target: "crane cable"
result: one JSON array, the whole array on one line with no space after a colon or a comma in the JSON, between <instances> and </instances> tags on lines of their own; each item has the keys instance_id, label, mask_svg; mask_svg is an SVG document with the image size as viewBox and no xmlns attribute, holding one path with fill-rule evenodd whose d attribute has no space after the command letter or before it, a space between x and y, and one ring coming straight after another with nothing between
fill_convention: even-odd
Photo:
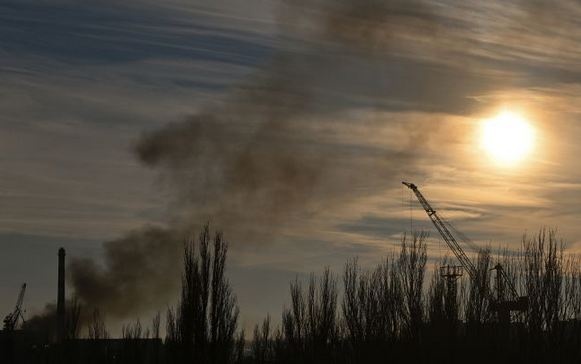
<instances>
[{"instance_id":1,"label":"crane cable","mask_svg":"<svg viewBox=\"0 0 581 364\"><path fill-rule=\"evenodd\" d=\"M410 215L410 235L414 234L413 233L413 194L411 190L409 190L409 200L408 200ZM437 238L438 244L438 251L439 261L443 261L442 247L441 242L442 244L442 239L441 236L438 240ZM401 190L401 198L402 208L405 208L404 198L404 194L405 186L402 185ZM455 231L458 232L454 227L450 224Z\"/></svg>"},{"instance_id":2,"label":"crane cable","mask_svg":"<svg viewBox=\"0 0 581 364\"><path fill-rule=\"evenodd\" d=\"M412 207L413 209L412 200L412 193L413 192L409 191L409 196L408 205L409 209L410 225L410 229L409 231L410 237L413 233L413 222ZM401 197L402 211L406 208L405 204L404 193L405 186L402 185L401 193Z\"/></svg>"},{"instance_id":3,"label":"crane cable","mask_svg":"<svg viewBox=\"0 0 581 364\"><path fill-rule=\"evenodd\" d=\"M443 219L446 224L454 231L456 235L460 237L461 241L470 247L473 252L478 253L482 251L482 248L481 248L469 238L455 227L449 220L445 219Z\"/></svg>"},{"instance_id":4,"label":"crane cable","mask_svg":"<svg viewBox=\"0 0 581 364\"><path fill-rule=\"evenodd\" d=\"M404 193L405 192L404 189L405 188L402 184L401 195L400 193L401 197L401 205L402 211L404 211L405 214L405 210ZM405 224L404 226L404 234L405 232Z\"/></svg>"},{"instance_id":5,"label":"crane cable","mask_svg":"<svg viewBox=\"0 0 581 364\"><path fill-rule=\"evenodd\" d=\"M410 235L413 235L413 225L412 204L412 194L410 190L409 193L409 201L410 219Z\"/></svg>"}]
</instances>

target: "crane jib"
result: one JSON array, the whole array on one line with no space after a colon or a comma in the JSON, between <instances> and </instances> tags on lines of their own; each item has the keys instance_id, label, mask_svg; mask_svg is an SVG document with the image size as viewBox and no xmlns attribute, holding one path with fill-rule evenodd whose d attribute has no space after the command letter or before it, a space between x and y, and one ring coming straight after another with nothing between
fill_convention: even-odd
<instances>
[{"instance_id":1,"label":"crane jib","mask_svg":"<svg viewBox=\"0 0 581 364\"><path fill-rule=\"evenodd\" d=\"M476 270L472 262L464 252L454 237L433 208L421 193L415 184L406 182L401 182L406 186L412 190L433 224L441 235L445 242L461 264L472 278L476 275Z\"/></svg>"},{"instance_id":2,"label":"crane jib","mask_svg":"<svg viewBox=\"0 0 581 364\"><path fill-rule=\"evenodd\" d=\"M453 235L429 203L421 193L415 184L407 182L401 182L406 186L413 191L415 195L435 227L447 245L454 254L462 266L468 273L471 279L477 278L477 270L472 262L465 253ZM526 311L528 307L528 296L519 297L514 285L503 268L501 264L497 264L493 269L497 271L498 287L499 297L495 303L495 308L499 313L499 320L506 320L507 314L510 320L509 311ZM501 298L503 289L502 289L503 284L507 286L513 300L505 300Z\"/></svg>"}]
</instances>

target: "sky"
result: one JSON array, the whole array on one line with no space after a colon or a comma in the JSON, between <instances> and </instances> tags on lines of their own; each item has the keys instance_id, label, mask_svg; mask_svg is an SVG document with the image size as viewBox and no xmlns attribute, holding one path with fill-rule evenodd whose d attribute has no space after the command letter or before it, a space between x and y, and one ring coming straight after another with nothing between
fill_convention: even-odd
<instances>
[{"instance_id":1,"label":"sky","mask_svg":"<svg viewBox=\"0 0 581 364\"><path fill-rule=\"evenodd\" d=\"M557 229L571 252L581 248L580 206L581 174L579 163L581 128L581 4L575 1L524 1L260 0L79 1L67 0L2 0L0 4L0 272L0 314L11 310L22 282L29 284L24 304L30 317L56 298L56 250L63 245L72 263L70 290L121 282L113 300L102 303L115 323L165 309L175 301L179 274L180 231L195 234L206 221L224 233L230 245L228 273L241 308L241 326L250 327L268 313L277 318L288 299L288 282L329 267L339 274L346 260L358 257L364 266L375 265L396 249L402 233L422 228L430 233L428 253L435 260L449 253L402 180L414 182L438 210L478 245L518 249L523 234L532 234L544 226ZM504 165L493 160L481 144L483 123L506 110L521 115L534 130L534 148L516 164ZM84 272L90 279L74 280Z\"/></svg>"}]
</instances>

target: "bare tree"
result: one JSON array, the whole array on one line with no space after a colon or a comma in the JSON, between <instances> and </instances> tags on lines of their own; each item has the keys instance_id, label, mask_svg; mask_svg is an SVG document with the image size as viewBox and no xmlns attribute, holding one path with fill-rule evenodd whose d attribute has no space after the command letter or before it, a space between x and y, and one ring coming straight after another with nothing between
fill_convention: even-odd
<instances>
[{"instance_id":1,"label":"bare tree","mask_svg":"<svg viewBox=\"0 0 581 364\"><path fill-rule=\"evenodd\" d=\"M327 267L319 280L312 274L309 280L309 284L305 292L298 279L291 283L291 308L283 310L283 328L282 332L287 345L284 349L285 354L294 358L294 362L316 362L328 357L336 340L337 332L336 312L337 304L337 292L336 279Z\"/></svg>"},{"instance_id":2,"label":"bare tree","mask_svg":"<svg viewBox=\"0 0 581 364\"><path fill-rule=\"evenodd\" d=\"M80 301L77 297L73 297L67 305L66 320L66 328L65 328L67 340L78 339L80 332L80 327L81 309L82 309Z\"/></svg>"},{"instance_id":3,"label":"bare tree","mask_svg":"<svg viewBox=\"0 0 581 364\"><path fill-rule=\"evenodd\" d=\"M139 319L132 324L131 323L127 324L122 325L122 338L128 340L146 338L150 337L149 336L149 332L144 332L141 323Z\"/></svg>"},{"instance_id":4,"label":"bare tree","mask_svg":"<svg viewBox=\"0 0 581 364\"><path fill-rule=\"evenodd\" d=\"M153 315L151 329L151 334L152 338L157 339L161 338L160 337L160 332L161 314L158 310L154 316Z\"/></svg>"},{"instance_id":5,"label":"bare tree","mask_svg":"<svg viewBox=\"0 0 581 364\"><path fill-rule=\"evenodd\" d=\"M492 263L490 253L488 249L479 251L477 259L475 274L471 278L467 300L465 307L466 311L466 319L471 328L478 328L482 324L491 320L492 318L491 301L492 295L490 284Z\"/></svg>"},{"instance_id":6,"label":"bare tree","mask_svg":"<svg viewBox=\"0 0 581 364\"><path fill-rule=\"evenodd\" d=\"M262 364L269 363L272 359L272 350L270 321L270 317L268 314L260 327L258 324L255 325L253 339L251 347L252 353L253 358L255 363Z\"/></svg>"},{"instance_id":7,"label":"bare tree","mask_svg":"<svg viewBox=\"0 0 581 364\"><path fill-rule=\"evenodd\" d=\"M245 348L246 344L245 337L245 333L244 329L240 329L236 339L235 346L234 359L234 363L243 363L245 359Z\"/></svg>"},{"instance_id":8,"label":"bare tree","mask_svg":"<svg viewBox=\"0 0 581 364\"><path fill-rule=\"evenodd\" d=\"M168 325L173 324L171 328L177 334L177 340L182 348L184 360L192 360L215 363L223 363L231 361L234 355L235 336L239 312L235 297L225 274L226 267L227 245L221 233L217 232L212 240L208 223L206 224L199 235L196 249L196 244L192 238L186 245L184 251L184 272L182 278L182 288L180 300L176 314L168 314Z\"/></svg>"},{"instance_id":9,"label":"bare tree","mask_svg":"<svg viewBox=\"0 0 581 364\"><path fill-rule=\"evenodd\" d=\"M93 314L88 324L88 338L95 340L101 339L105 339L109 338L109 334L106 327L105 322L98 309L94 309Z\"/></svg>"},{"instance_id":10,"label":"bare tree","mask_svg":"<svg viewBox=\"0 0 581 364\"><path fill-rule=\"evenodd\" d=\"M304 353L305 346L306 326L305 318L306 316L306 306L301 283L297 279L290 284L291 308L283 310L283 315L282 319L284 336L291 351L297 353Z\"/></svg>"},{"instance_id":11,"label":"bare tree","mask_svg":"<svg viewBox=\"0 0 581 364\"><path fill-rule=\"evenodd\" d=\"M419 333L424 317L423 306L423 288L425 269L427 258L425 239L427 235L423 232L413 234L410 242L407 235L402 236L401 249L397 267L399 272L399 278L403 293L403 317L406 327L407 334L414 338L418 338Z\"/></svg>"}]
</instances>

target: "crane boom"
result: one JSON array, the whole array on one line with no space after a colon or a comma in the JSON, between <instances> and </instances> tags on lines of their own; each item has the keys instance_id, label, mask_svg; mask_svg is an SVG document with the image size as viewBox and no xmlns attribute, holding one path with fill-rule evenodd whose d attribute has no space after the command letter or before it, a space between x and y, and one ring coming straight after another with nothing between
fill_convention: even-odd
<instances>
[{"instance_id":1,"label":"crane boom","mask_svg":"<svg viewBox=\"0 0 581 364\"><path fill-rule=\"evenodd\" d=\"M510 311L516 311L522 312L528 310L529 301L527 296L519 296L513 284L504 270L501 264L497 264L493 269L497 271L497 292L498 296L493 305L493 309L498 312L499 322L510 322ZM413 191L426 213L448 246L452 251L462 266L468 273L471 279L475 279L477 271L475 267L444 222L421 193L415 184L407 182L401 182L407 187ZM508 300L505 299L503 293L506 286L512 298ZM443 276L457 278L457 274Z\"/></svg>"},{"instance_id":2,"label":"crane boom","mask_svg":"<svg viewBox=\"0 0 581 364\"><path fill-rule=\"evenodd\" d=\"M448 246L452 251L465 270L466 270L472 279L476 276L476 268L472 262L465 253L453 235L433 208L421 193L415 184L407 182L401 182L407 187L413 191L421 205L436 228ZM501 282L507 285L510 294L515 302L518 302L518 307L523 307L528 304L518 294L514 285L508 277L501 264L497 264L493 269L496 270L499 278L499 289L504 286Z\"/></svg>"},{"instance_id":3,"label":"crane boom","mask_svg":"<svg viewBox=\"0 0 581 364\"><path fill-rule=\"evenodd\" d=\"M24 284L21 287L21 288L17 301L16 306L15 306L18 311L21 311L22 306L26 287L26 283L22 283Z\"/></svg>"},{"instance_id":4,"label":"crane boom","mask_svg":"<svg viewBox=\"0 0 581 364\"><path fill-rule=\"evenodd\" d=\"M415 184L407 182L401 182L407 187L412 190L425 211L432 222L448 246L452 251L460 263L472 278L476 275L476 271L475 267L463 250L453 235L443 222L436 212L421 193Z\"/></svg>"}]
</instances>

